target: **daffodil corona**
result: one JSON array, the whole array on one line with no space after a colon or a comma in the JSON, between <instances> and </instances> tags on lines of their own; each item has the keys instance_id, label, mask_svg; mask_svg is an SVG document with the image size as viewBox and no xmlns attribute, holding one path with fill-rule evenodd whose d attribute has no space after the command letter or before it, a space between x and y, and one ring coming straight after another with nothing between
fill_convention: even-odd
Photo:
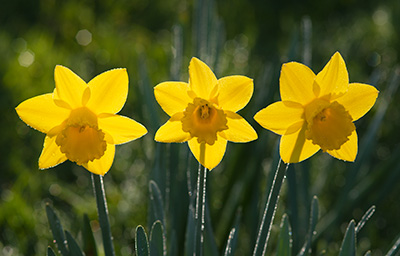
<instances>
[{"instance_id":1,"label":"daffodil corona","mask_svg":"<svg viewBox=\"0 0 400 256\"><path fill-rule=\"evenodd\" d=\"M242 76L230 76L219 79L216 78L214 74L208 66L197 58L192 58L189 67L189 83L181 82L164 82L157 85L154 89L156 99L165 112L171 117L164 125L160 127L155 136L155 140L161 142L184 142L188 141L189 146L193 154L200 163L207 168L211 169L218 165L222 159L226 149L227 141L238 142L248 142L257 139L257 135L253 128L237 112L247 105L253 93L253 83L252 79Z\"/></svg>"},{"instance_id":2,"label":"daffodil corona","mask_svg":"<svg viewBox=\"0 0 400 256\"><path fill-rule=\"evenodd\" d=\"M125 143L138 138L147 133L146 128L137 122L124 116L116 115L122 108L126 101L128 90L128 77L126 69L114 69L103 73L97 76L88 83L85 82L68 68L58 65L55 69L55 79L56 87L54 92L34 97L21 103L16 110L21 119L30 126L46 134L43 150L39 159L39 169L45 169L58 165L68 159L84 167L92 173L103 175L109 170L112 164L115 152L115 145Z\"/></svg>"},{"instance_id":3,"label":"daffodil corona","mask_svg":"<svg viewBox=\"0 0 400 256\"><path fill-rule=\"evenodd\" d=\"M359 83L350 83L345 63L341 55L337 51L321 72L316 75L305 65L295 62L283 64L280 79L280 87L281 101L276 102L261 110L253 118L264 127L282 136L280 144L280 154L283 161L287 163L294 163L302 161L310 157L320 149L339 159L347 161L355 161L358 149L358 142L356 129L353 123L367 113L374 104L379 93L373 86Z\"/></svg>"}]
</instances>

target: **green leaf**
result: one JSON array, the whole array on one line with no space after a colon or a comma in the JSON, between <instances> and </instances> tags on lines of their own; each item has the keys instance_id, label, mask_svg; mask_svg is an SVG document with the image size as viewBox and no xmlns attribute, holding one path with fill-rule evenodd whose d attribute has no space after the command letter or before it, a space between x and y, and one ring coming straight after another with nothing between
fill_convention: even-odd
<instances>
[{"instance_id":1,"label":"green leaf","mask_svg":"<svg viewBox=\"0 0 400 256\"><path fill-rule=\"evenodd\" d=\"M68 246L70 251L70 255L79 256L84 256L84 254L80 248L76 241L72 236L69 231L65 231L66 238L68 243Z\"/></svg>"},{"instance_id":2,"label":"green leaf","mask_svg":"<svg viewBox=\"0 0 400 256\"><path fill-rule=\"evenodd\" d=\"M165 224L165 215L163 201L160 189L155 181L151 180L149 183L150 197L151 204L154 220L156 221L158 220Z\"/></svg>"},{"instance_id":3,"label":"green leaf","mask_svg":"<svg viewBox=\"0 0 400 256\"><path fill-rule=\"evenodd\" d=\"M58 217L57 216L52 208L48 205L46 205L46 212L47 216L53 236L54 240L57 245L58 249L63 256L67 256L69 255L69 251L66 247L66 242L63 229Z\"/></svg>"},{"instance_id":4,"label":"green leaf","mask_svg":"<svg viewBox=\"0 0 400 256\"><path fill-rule=\"evenodd\" d=\"M396 256L400 255L400 235L394 244L391 248L386 255L387 256Z\"/></svg>"},{"instance_id":5,"label":"green leaf","mask_svg":"<svg viewBox=\"0 0 400 256\"><path fill-rule=\"evenodd\" d=\"M319 208L318 197L314 196L311 204L310 217L309 227L305 243L304 244L298 255L301 256L308 255L310 251L312 240L313 235L315 234L315 230L318 219L319 213Z\"/></svg>"},{"instance_id":6,"label":"green leaf","mask_svg":"<svg viewBox=\"0 0 400 256\"><path fill-rule=\"evenodd\" d=\"M224 256L226 256L235 255L235 251L237 244L238 236L238 232L239 224L241 219L242 213L241 208L236 215L235 223L234 227L230 231L226 246Z\"/></svg>"},{"instance_id":7,"label":"green leaf","mask_svg":"<svg viewBox=\"0 0 400 256\"><path fill-rule=\"evenodd\" d=\"M288 217L285 213L282 218L282 219L280 227L280 232L278 240L277 252L276 256L291 256L292 247L292 243L291 228L288 219Z\"/></svg>"},{"instance_id":8,"label":"green leaf","mask_svg":"<svg viewBox=\"0 0 400 256\"><path fill-rule=\"evenodd\" d=\"M97 256L97 248L93 233L91 227L89 218L87 214L84 214L83 219L83 229L82 234L83 242L83 246L85 254L88 255Z\"/></svg>"},{"instance_id":9,"label":"green leaf","mask_svg":"<svg viewBox=\"0 0 400 256\"><path fill-rule=\"evenodd\" d=\"M147 236L145 231L143 227L139 225L136 229L135 246L136 254L139 256L149 256L149 246Z\"/></svg>"},{"instance_id":10,"label":"green leaf","mask_svg":"<svg viewBox=\"0 0 400 256\"><path fill-rule=\"evenodd\" d=\"M166 240L162 224L160 221L156 221L153 225L150 234L150 255L153 256L160 256L164 255L165 256L167 254L166 247Z\"/></svg>"},{"instance_id":11,"label":"green leaf","mask_svg":"<svg viewBox=\"0 0 400 256\"><path fill-rule=\"evenodd\" d=\"M50 247L48 247L47 252L47 256L56 256L56 255L52 248Z\"/></svg>"},{"instance_id":12,"label":"green leaf","mask_svg":"<svg viewBox=\"0 0 400 256\"><path fill-rule=\"evenodd\" d=\"M192 203L189 207L187 223L188 223L186 228L185 247L185 255L194 255L195 251L196 228L195 215L193 205Z\"/></svg>"},{"instance_id":13,"label":"green leaf","mask_svg":"<svg viewBox=\"0 0 400 256\"><path fill-rule=\"evenodd\" d=\"M373 214L375 211L375 206L373 206L375 205L371 206L363 216L359 223L357 225L355 229L356 234L358 234L358 233L365 224Z\"/></svg>"},{"instance_id":14,"label":"green leaf","mask_svg":"<svg viewBox=\"0 0 400 256\"><path fill-rule=\"evenodd\" d=\"M371 251L367 251L364 256L371 256Z\"/></svg>"},{"instance_id":15,"label":"green leaf","mask_svg":"<svg viewBox=\"0 0 400 256\"><path fill-rule=\"evenodd\" d=\"M356 255L356 239L355 226L355 222L353 219L348 226L340 249L339 256L352 256Z\"/></svg>"}]
</instances>

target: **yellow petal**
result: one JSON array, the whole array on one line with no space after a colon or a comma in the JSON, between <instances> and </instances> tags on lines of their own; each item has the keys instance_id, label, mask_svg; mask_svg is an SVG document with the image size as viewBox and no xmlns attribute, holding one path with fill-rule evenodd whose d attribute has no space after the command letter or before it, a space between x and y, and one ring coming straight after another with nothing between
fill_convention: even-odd
<instances>
[{"instance_id":1,"label":"yellow petal","mask_svg":"<svg viewBox=\"0 0 400 256\"><path fill-rule=\"evenodd\" d=\"M352 134L349 136L349 140L343 144L339 150L328 150L327 152L334 157L345 161L349 161L353 162L355 159L357 155L358 149L358 137L356 131L354 130Z\"/></svg>"},{"instance_id":2,"label":"yellow petal","mask_svg":"<svg viewBox=\"0 0 400 256\"><path fill-rule=\"evenodd\" d=\"M281 135L285 134L289 134L297 131L301 128L304 122L304 110L302 106L298 103L292 102L280 101L274 103L259 111L254 117L257 122L266 129L270 130L276 133Z\"/></svg>"},{"instance_id":3,"label":"yellow petal","mask_svg":"<svg viewBox=\"0 0 400 256\"><path fill-rule=\"evenodd\" d=\"M200 161L200 149L201 145L202 144L198 143L197 138L193 138L189 140L188 144L192 153L199 162L205 167L210 170L217 166L221 161L224 155L226 150L227 140L219 136L218 138L213 145L208 145L210 144L205 143L205 152L204 161Z\"/></svg>"},{"instance_id":4,"label":"yellow petal","mask_svg":"<svg viewBox=\"0 0 400 256\"><path fill-rule=\"evenodd\" d=\"M39 158L39 168L41 169L45 169L50 168L62 163L67 160L67 157L60 151L60 147L55 143L56 137L56 136L51 137L47 136L45 137L44 146L42 152Z\"/></svg>"},{"instance_id":5,"label":"yellow petal","mask_svg":"<svg viewBox=\"0 0 400 256\"><path fill-rule=\"evenodd\" d=\"M345 108L349 113L353 119L353 121L357 120L366 114L372 107L375 103L379 92L375 87L365 84L357 83L351 83L348 88L348 92L341 97L337 98L336 101L345 107Z\"/></svg>"},{"instance_id":6,"label":"yellow petal","mask_svg":"<svg viewBox=\"0 0 400 256\"><path fill-rule=\"evenodd\" d=\"M218 80L219 91L218 98L218 104L222 109L231 111L236 112L240 110L247 105L252 96L254 87L253 80L247 77L243 76L236 75L234 76L230 76L222 78Z\"/></svg>"},{"instance_id":7,"label":"yellow petal","mask_svg":"<svg viewBox=\"0 0 400 256\"><path fill-rule=\"evenodd\" d=\"M179 143L187 141L191 138L190 133L182 131L182 125L181 118L183 117L183 113L182 112L174 115L163 125L158 129L155 135L155 140L159 142L169 143L174 142Z\"/></svg>"},{"instance_id":8,"label":"yellow petal","mask_svg":"<svg viewBox=\"0 0 400 256\"><path fill-rule=\"evenodd\" d=\"M112 165L114 159L115 153L115 145L111 144L107 144L107 148L104 154L100 159L96 159L87 163L82 165L87 169L87 170L95 174L101 175L105 175L108 172Z\"/></svg>"},{"instance_id":9,"label":"yellow petal","mask_svg":"<svg viewBox=\"0 0 400 256\"><path fill-rule=\"evenodd\" d=\"M114 114L119 112L124 105L127 98L128 90L128 85L129 81L127 72L125 68L121 68L119 69L115 69L104 72L94 78L88 83L90 90L90 97L88 101L86 106L91 109L94 113L98 114L103 113L110 113Z\"/></svg>"},{"instance_id":10,"label":"yellow petal","mask_svg":"<svg viewBox=\"0 0 400 256\"><path fill-rule=\"evenodd\" d=\"M193 102L192 101L188 94L189 87L188 83L180 82L164 82L157 85L154 89L155 98L164 111L170 116L174 115L174 114L179 112L183 112L187 106L189 102Z\"/></svg>"},{"instance_id":11,"label":"yellow petal","mask_svg":"<svg viewBox=\"0 0 400 256\"><path fill-rule=\"evenodd\" d=\"M69 69L61 65L57 65L55 69L55 73L54 74L56 87L54 97L61 100L65 102L72 108L77 108L82 106L82 100L83 94L87 86L86 82L82 80L82 79Z\"/></svg>"},{"instance_id":12,"label":"yellow petal","mask_svg":"<svg viewBox=\"0 0 400 256\"><path fill-rule=\"evenodd\" d=\"M141 137L147 133L147 129L142 125L134 120L127 117L113 114L103 114L99 116L98 121L99 129L103 130L103 131L111 136L113 140L113 144L121 144L137 139Z\"/></svg>"},{"instance_id":13,"label":"yellow petal","mask_svg":"<svg viewBox=\"0 0 400 256\"><path fill-rule=\"evenodd\" d=\"M246 120L236 113L228 111L224 111L227 115L227 123L228 129L223 131L219 133L220 136L229 141L236 142L247 142L255 140L258 138L256 131L253 128Z\"/></svg>"},{"instance_id":14,"label":"yellow petal","mask_svg":"<svg viewBox=\"0 0 400 256\"><path fill-rule=\"evenodd\" d=\"M68 118L70 110L60 107L56 105L53 99L53 94L49 93L49 94L40 95L29 99L24 101L16 107L16 110L21 119L27 124L32 127L44 133L48 133L51 129L61 124L64 120Z\"/></svg>"},{"instance_id":15,"label":"yellow petal","mask_svg":"<svg viewBox=\"0 0 400 256\"><path fill-rule=\"evenodd\" d=\"M189 67L189 83L190 87L198 97L208 100L210 99L212 91L217 84L217 78L209 67L203 62L197 58L193 57L191 60Z\"/></svg>"},{"instance_id":16,"label":"yellow petal","mask_svg":"<svg viewBox=\"0 0 400 256\"><path fill-rule=\"evenodd\" d=\"M310 157L316 153L320 148L318 145L314 145L311 140L307 140L305 137L305 131L307 126L305 123L302 128L298 131L294 133L287 135L283 135L281 139L280 146L280 153L282 160L286 163L297 163L302 161Z\"/></svg>"},{"instance_id":17,"label":"yellow petal","mask_svg":"<svg viewBox=\"0 0 400 256\"><path fill-rule=\"evenodd\" d=\"M315 95L313 91L313 86L315 75L311 69L304 65L300 63L294 62L283 64L281 71L280 80L280 92L282 101L290 101L297 102L304 105L308 103L314 99Z\"/></svg>"},{"instance_id":18,"label":"yellow petal","mask_svg":"<svg viewBox=\"0 0 400 256\"><path fill-rule=\"evenodd\" d=\"M320 90L319 97L328 96L332 100L343 94L348 90L349 82L348 71L347 73L346 65L342 57L339 52L336 52L320 73L318 73L315 80L318 85Z\"/></svg>"}]
</instances>

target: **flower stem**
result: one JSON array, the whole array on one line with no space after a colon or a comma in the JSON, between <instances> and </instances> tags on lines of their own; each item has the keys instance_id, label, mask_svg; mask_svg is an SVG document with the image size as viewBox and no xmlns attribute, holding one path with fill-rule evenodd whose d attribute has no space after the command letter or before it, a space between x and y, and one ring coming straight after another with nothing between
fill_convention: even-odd
<instances>
[{"instance_id":1,"label":"flower stem","mask_svg":"<svg viewBox=\"0 0 400 256\"><path fill-rule=\"evenodd\" d=\"M278 164L268 197L268 198L263 215L258 234L256 242L253 253L253 256L258 256L265 255L271 227L274 217L281 187L283 183L287 169L288 169L289 164L283 164L281 159ZM265 241L263 245L261 241Z\"/></svg>"},{"instance_id":2,"label":"flower stem","mask_svg":"<svg viewBox=\"0 0 400 256\"><path fill-rule=\"evenodd\" d=\"M103 181L103 176L99 175L92 174L91 175L94 192L96 199L97 206L98 210L98 214L102 235L104 250L106 256L114 256L115 254L112 239L111 231L109 222L107 204L105 195L105 191Z\"/></svg>"}]
</instances>

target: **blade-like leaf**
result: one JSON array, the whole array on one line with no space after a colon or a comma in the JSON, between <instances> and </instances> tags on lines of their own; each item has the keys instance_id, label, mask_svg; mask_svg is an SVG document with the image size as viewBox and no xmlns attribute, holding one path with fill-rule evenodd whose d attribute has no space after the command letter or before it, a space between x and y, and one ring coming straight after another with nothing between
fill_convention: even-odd
<instances>
[{"instance_id":1,"label":"blade-like leaf","mask_svg":"<svg viewBox=\"0 0 400 256\"><path fill-rule=\"evenodd\" d=\"M386 255L387 256L399 256L400 254L400 235L394 244L391 248Z\"/></svg>"},{"instance_id":2,"label":"blade-like leaf","mask_svg":"<svg viewBox=\"0 0 400 256\"><path fill-rule=\"evenodd\" d=\"M83 246L85 254L88 255L97 256L97 248L92 229L91 227L89 218L87 214L84 214L83 219L83 229L82 234L83 242Z\"/></svg>"},{"instance_id":3,"label":"blade-like leaf","mask_svg":"<svg viewBox=\"0 0 400 256\"><path fill-rule=\"evenodd\" d=\"M224 255L226 256L235 255L235 251L237 244L238 238L238 234L239 224L241 219L242 213L241 209L236 213L235 224L233 228L232 228L229 234L228 240L226 246Z\"/></svg>"},{"instance_id":4,"label":"blade-like leaf","mask_svg":"<svg viewBox=\"0 0 400 256\"><path fill-rule=\"evenodd\" d=\"M355 222L353 219L348 226L340 249L339 256L352 256L356 255L356 239L355 226Z\"/></svg>"},{"instance_id":5,"label":"blade-like leaf","mask_svg":"<svg viewBox=\"0 0 400 256\"><path fill-rule=\"evenodd\" d=\"M80 248L76 241L72 236L69 231L65 231L66 238L68 243L68 246L70 251L70 255L79 256L84 256L84 254Z\"/></svg>"},{"instance_id":6,"label":"blade-like leaf","mask_svg":"<svg viewBox=\"0 0 400 256\"><path fill-rule=\"evenodd\" d=\"M282 218L280 229L280 234L279 234L277 250L277 256L291 256L292 246L291 228L289 222L288 217L285 213Z\"/></svg>"},{"instance_id":7,"label":"blade-like leaf","mask_svg":"<svg viewBox=\"0 0 400 256\"><path fill-rule=\"evenodd\" d=\"M47 256L56 256L55 252L53 250L51 247L48 247L47 254Z\"/></svg>"},{"instance_id":8,"label":"blade-like leaf","mask_svg":"<svg viewBox=\"0 0 400 256\"><path fill-rule=\"evenodd\" d=\"M165 224L165 217L164 206L162 197L161 192L156 182L152 180L149 182L150 198L153 215L155 221L159 220L161 223Z\"/></svg>"},{"instance_id":9,"label":"blade-like leaf","mask_svg":"<svg viewBox=\"0 0 400 256\"><path fill-rule=\"evenodd\" d=\"M301 256L308 255L310 251L311 246L312 238L315 233L315 230L319 214L319 208L318 197L314 196L311 204L310 217L309 227L305 243L304 244L298 255L299 256Z\"/></svg>"},{"instance_id":10,"label":"blade-like leaf","mask_svg":"<svg viewBox=\"0 0 400 256\"><path fill-rule=\"evenodd\" d=\"M47 216L53 236L54 239L60 252L63 256L68 256L69 252L66 246L66 242L63 229L58 217L57 216L52 208L48 205L46 205L46 210Z\"/></svg>"},{"instance_id":11,"label":"blade-like leaf","mask_svg":"<svg viewBox=\"0 0 400 256\"><path fill-rule=\"evenodd\" d=\"M164 256L167 254L166 247L166 239L164 234L164 230L161 222L160 221L156 221L153 225L150 234L150 255L153 256Z\"/></svg>"},{"instance_id":12,"label":"blade-like leaf","mask_svg":"<svg viewBox=\"0 0 400 256\"><path fill-rule=\"evenodd\" d=\"M375 211L375 206L373 206L375 205L371 206L363 216L359 223L357 225L355 229L355 231L358 235L358 233L365 224L373 214Z\"/></svg>"},{"instance_id":13,"label":"blade-like leaf","mask_svg":"<svg viewBox=\"0 0 400 256\"><path fill-rule=\"evenodd\" d=\"M149 246L147 236L145 231L143 227L139 225L136 229L136 235L135 244L136 254L139 256L149 256Z\"/></svg>"}]
</instances>

